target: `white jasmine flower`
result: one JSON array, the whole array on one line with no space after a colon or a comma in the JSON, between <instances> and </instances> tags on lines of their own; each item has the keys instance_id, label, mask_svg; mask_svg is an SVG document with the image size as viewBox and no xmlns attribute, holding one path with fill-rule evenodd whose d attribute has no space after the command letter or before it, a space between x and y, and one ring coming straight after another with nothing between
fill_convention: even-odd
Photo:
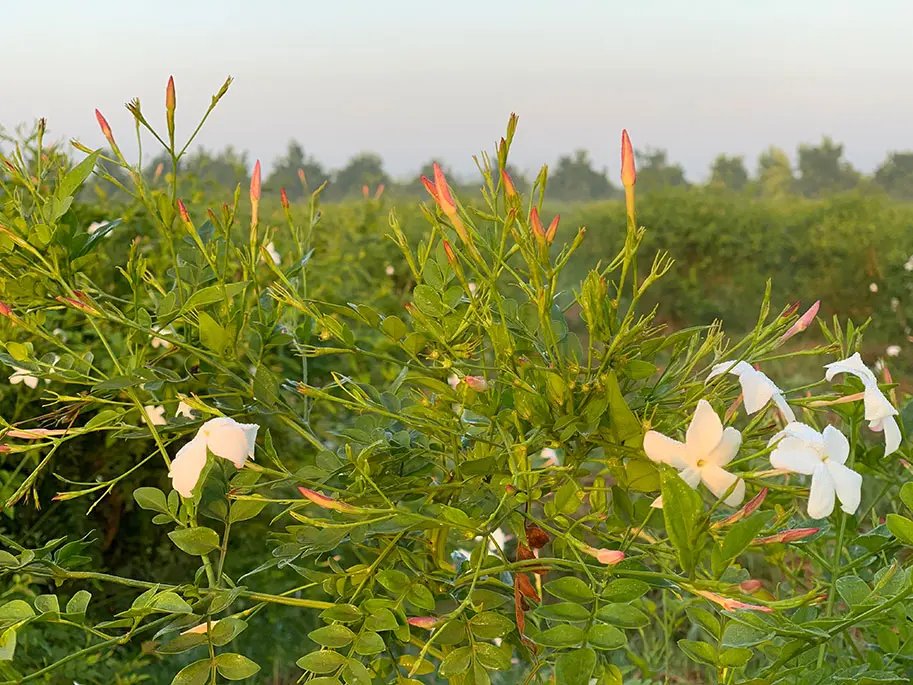
<instances>
[{"instance_id":1,"label":"white jasmine flower","mask_svg":"<svg viewBox=\"0 0 913 685\"><path fill-rule=\"evenodd\" d=\"M450 374L447 380L448 384L451 388L456 389L460 383L460 378L455 374Z\"/></svg>"},{"instance_id":2,"label":"white jasmine flower","mask_svg":"<svg viewBox=\"0 0 913 685\"><path fill-rule=\"evenodd\" d=\"M849 454L849 444L846 437L833 426L827 426L822 433L807 425L795 422L790 424L771 439L769 445L776 445L769 458L773 467L796 473L812 476L807 512L811 518L820 519L830 515L835 505L835 498L840 500L842 511L852 515L857 510L861 497L862 476L845 465Z\"/></svg>"},{"instance_id":3,"label":"white jasmine flower","mask_svg":"<svg viewBox=\"0 0 913 685\"><path fill-rule=\"evenodd\" d=\"M147 405L143 407L144 412L148 418L152 425L165 425L167 422L164 415L165 414L165 410L164 406Z\"/></svg>"},{"instance_id":4,"label":"white jasmine flower","mask_svg":"<svg viewBox=\"0 0 913 685\"><path fill-rule=\"evenodd\" d=\"M193 414L194 409L183 400L180 400L175 414L176 417L180 416L191 420L195 418Z\"/></svg>"},{"instance_id":5,"label":"white jasmine flower","mask_svg":"<svg viewBox=\"0 0 913 685\"><path fill-rule=\"evenodd\" d=\"M558 456L558 451L552 448L547 447L542 449L540 455L543 460L549 465L559 465Z\"/></svg>"},{"instance_id":6,"label":"white jasmine flower","mask_svg":"<svg viewBox=\"0 0 913 685\"><path fill-rule=\"evenodd\" d=\"M878 283L872 282L869 285L869 291L872 293L877 293L879 289Z\"/></svg>"},{"instance_id":7,"label":"white jasmine flower","mask_svg":"<svg viewBox=\"0 0 913 685\"><path fill-rule=\"evenodd\" d=\"M392 265L388 264L385 269L385 273L389 276L393 276L395 273L395 269Z\"/></svg>"},{"instance_id":8,"label":"white jasmine flower","mask_svg":"<svg viewBox=\"0 0 913 685\"><path fill-rule=\"evenodd\" d=\"M14 385L23 383L29 388L34 389L38 386L39 379L31 374L26 370L18 367L14 367L14 372L9 378L10 383Z\"/></svg>"},{"instance_id":9,"label":"white jasmine flower","mask_svg":"<svg viewBox=\"0 0 913 685\"><path fill-rule=\"evenodd\" d=\"M471 294L475 294L477 290L477 285L475 282L471 281L467 284L469 290Z\"/></svg>"},{"instance_id":10,"label":"white jasmine flower","mask_svg":"<svg viewBox=\"0 0 913 685\"><path fill-rule=\"evenodd\" d=\"M165 339L155 336L151 339L151 344L153 348L158 348L169 349L173 346L171 342ZM166 335L174 335L175 332L173 328L169 327L154 327L153 330L156 333L160 333Z\"/></svg>"},{"instance_id":11,"label":"white jasmine flower","mask_svg":"<svg viewBox=\"0 0 913 685\"><path fill-rule=\"evenodd\" d=\"M904 265L904 269L907 271L913 271L913 255L911 255L908 259Z\"/></svg>"},{"instance_id":12,"label":"white jasmine flower","mask_svg":"<svg viewBox=\"0 0 913 685\"><path fill-rule=\"evenodd\" d=\"M232 462L238 469L242 468L246 461L254 458L255 441L259 426L255 424L244 424L227 417L219 417L205 422L200 428L195 437L181 448L172 462L169 473L174 489L184 497L191 497L200 475L205 466L208 452Z\"/></svg>"},{"instance_id":13,"label":"white jasmine flower","mask_svg":"<svg viewBox=\"0 0 913 685\"><path fill-rule=\"evenodd\" d=\"M901 351L901 347L898 345L891 345L886 348L886 352L887 356L892 357L896 357L900 355Z\"/></svg>"},{"instance_id":14,"label":"white jasmine flower","mask_svg":"<svg viewBox=\"0 0 913 685\"><path fill-rule=\"evenodd\" d=\"M272 241L265 246L265 249L269 255L275 265L281 265L281 256L277 249Z\"/></svg>"},{"instance_id":15,"label":"white jasmine flower","mask_svg":"<svg viewBox=\"0 0 913 685\"><path fill-rule=\"evenodd\" d=\"M728 506L737 506L742 502L745 492L744 481L723 468L736 456L741 444L741 433L733 427L723 428L721 421L709 403L702 399L698 403L694 416L686 432L686 438L684 444L652 430L645 433L643 447L648 457L653 461L670 465L679 470L679 474L688 485L695 489L702 481L719 499L734 485L733 491L724 500Z\"/></svg>"},{"instance_id":16,"label":"white jasmine flower","mask_svg":"<svg viewBox=\"0 0 913 685\"><path fill-rule=\"evenodd\" d=\"M706 379L709 380L727 372L738 377L742 390L744 404L746 412L750 415L759 411L772 401L780 412L787 423L795 421L795 416L785 399L782 392L771 380L767 375L753 367L744 360L737 363L727 362L714 365Z\"/></svg>"},{"instance_id":17,"label":"white jasmine flower","mask_svg":"<svg viewBox=\"0 0 913 685\"><path fill-rule=\"evenodd\" d=\"M87 232L91 235L96 233L99 229L106 225L106 222L100 222L96 221L91 223L87 228Z\"/></svg>"},{"instance_id":18,"label":"white jasmine flower","mask_svg":"<svg viewBox=\"0 0 913 685\"><path fill-rule=\"evenodd\" d=\"M902 440L898 424L894 417L898 412L878 387L877 379L874 374L862 361L858 352L848 358L825 365L826 372L825 379L830 382L837 373L848 373L857 377L862 381L864 388L863 396L865 416L871 430L878 432L884 432L885 440L885 456L889 455L898 449Z\"/></svg>"}]
</instances>

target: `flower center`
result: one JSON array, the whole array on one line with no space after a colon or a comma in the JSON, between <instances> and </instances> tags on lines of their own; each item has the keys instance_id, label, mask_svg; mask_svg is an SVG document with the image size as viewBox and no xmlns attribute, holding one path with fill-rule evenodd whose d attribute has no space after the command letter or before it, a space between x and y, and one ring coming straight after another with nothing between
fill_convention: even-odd
<instances>
[{"instance_id":1,"label":"flower center","mask_svg":"<svg viewBox=\"0 0 913 685\"><path fill-rule=\"evenodd\" d=\"M702 468L706 463L707 462L703 459L698 459L696 463L696 465L698 468Z\"/></svg>"}]
</instances>

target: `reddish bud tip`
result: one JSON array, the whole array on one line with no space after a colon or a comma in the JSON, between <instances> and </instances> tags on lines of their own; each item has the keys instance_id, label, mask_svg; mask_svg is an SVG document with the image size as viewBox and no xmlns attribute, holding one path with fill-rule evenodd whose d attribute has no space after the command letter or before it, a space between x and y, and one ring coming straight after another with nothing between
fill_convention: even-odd
<instances>
[{"instance_id":1,"label":"reddish bud tip","mask_svg":"<svg viewBox=\"0 0 913 685\"><path fill-rule=\"evenodd\" d=\"M456 214L456 206L452 196L447 182L442 169L436 161L433 165L434 175L434 185L436 189L436 199L443 212L447 215L451 217Z\"/></svg>"},{"instance_id":2,"label":"reddish bud tip","mask_svg":"<svg viewBox=\"0 0 913 685\"><path fill-rule=\"evenodd\" d=\"M423 174L420 179L427 192L431 195L435 202L438 202L438 197L437 190L433 182L425 176Z\"/></svg>"},{"instance_id":3,"label":"reddish bud tip","mask_svg":"<svg viewBox=\"0 0 913 685\"><path fill-rule=\"evenodd\" d=\"M250 188L250 198L252 203L260 202L261 194L261 165L259 159L255 163L251 179Z\"/></svg>"},{"instance_id":4,"label":"reddish bud tip","mask_svg":"<svg viewBox=\"0 0 913 685\"><path fill-rule=\"evenodd\" d=\"M166 110L169 114L173 113L176 107L176 101L175 86L173 76L170 76L168 82L166 89L166 98L165 102Z\"/></svg>"},{"instance_id":5,"label":"reddish bud tip","mask_svg":"<svg viewBox=\"0 0 913 685\"><path fill-rule=\"evenodd\" d=\"M454 251L450 242L445 239L442 242L445 253L449 263L452 265L456 265L457 260Z\"/></svg>"},{"instance_id":6,"label":"reddish bud tip","mask_svg":"<svg viewBox=\"0 0 913 685\"><path fill-rule=\"evenodd\" d=\"M560 220L560 215L556 215L553 219L546 231L546 239L549 244L553 242L556 236L558 227Z\"/></svg>"},{"instance_id":7,"label":"reddish bud tip","mask_svg":"<svg viewBox=\"0 0 913 685\"><path fill-rule=\"evenodd\" d=\"M517 192L514 184L510 176L506 170L502 168L501 171L502 180L504 185L505 193L506 198L513 198L517 196Z\"/></svg>"},{"instance_id":8,"label":"reddish bud tip","mask_svg":"<svg viewBox=\"0 0 913 685\"><path fill-rule=\"evenodd\" d=\"M714 529L724 526L733 524L743 519L748 516L760 507L768 493L768 488L762 488L757 495L750 500L740 509L728 517L713 525Z\"/></svg>"},{"instance_id":9,"label":"reddish bud tip","mask_svg":"<svg viewBox=\"0 0 913 685\"><path fill-rule=\"evenodd\" d=\"M107 121L100 111L96 108L95 112L96 118L103 134L110 144L114 145L113 133Z\"/></svg>"},{"instance_id":10,"label":"reddish bud tip","mask_svg":"<svg viewBox=\"0 0 913 685\"><path fill-rule=\"evenodd\" d=\"M191 220L189 213L185 205L181 199L177 199L177 203L179 214L181 218L185 223L190 224Z\"/></svg>"},{"instance_id":11,"label":"reddish bud tip","mask_svg":"<svg viewBox=\"0 0 913 685\"><path fill-rule=\"evenodd\" d=\"M530 212L530 221L531 227L536 236L541 238L545 238L545 231L542 225L537 207L533 207Z\"/></svg>"},{"instance_id":12,"label":"reddish bud tip","mask_svg":"<svg viewBox=\"0 0 913 685\"><path fill-rule=\"evenodd\" d=\"M817 316L820 306L820 300L818 300L804 313L800 317L784 334L779 341L784 342L795 335L807 329Z\"/></svg>"},{"instance_id":13,"label":"reddish bud tip","mask_svg":"<svg viewBox=\"0 0 913 685\"><path fill-rule=\"evenodd\" d=\"M356 510L352 506L313 490L299 486L298 490L304 497L321 508L344 512L350 512Z\"/></svg>"},{"instance_id":14,"label":"reddish bud tip","mask_svg":"<svg viewBox=\"0 0 913 685\"><path fill-rule=\"evenodd\" d=\"M280 198L281 204L284 209L288 209L290 205L288 196L285 188L284 187L280 189Z\"/></svg>"},{"instance_id":15,"label":"reddish bud tip","mask_svg":"<svg viewBox=\"0 0 913 685\"><path fill-rule=\"evenodd\" d=\"M627 187L634 186L636 182L636 171L633 147L626 129L622 130L621 149L621 178L623 186Z\"/></svg>"}]
</instances>

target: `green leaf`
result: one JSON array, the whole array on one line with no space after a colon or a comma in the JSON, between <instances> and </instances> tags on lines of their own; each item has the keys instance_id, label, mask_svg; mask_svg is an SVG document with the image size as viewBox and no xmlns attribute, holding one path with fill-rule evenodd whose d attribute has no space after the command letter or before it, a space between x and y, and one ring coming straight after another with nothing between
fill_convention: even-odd
<instances>
[{"instance_id":1,"label":"green leaf","mask_svg":"<svg viewBox=\"0 0 913 685\"><path fill-rule=\"evenodd\" d=\"M212 641L216 646L224 646L230 642L247 628L247 622L239 618L233 617L228 617L220 620L211 627L209 634Z\"/></svg>"},{"instance_id":2,"label":"green leaf","mask_svg":"<svg viewBox=\"0 0 913 685\"><path fill-rule=\"evenodd\" d=\"M588 685L596 665L597 659L596 651L587 647L564 653L558 657L555 667L555 681L564 685Z\"/></svg>"},{"instance_id":3,"label":"green leaf","mask_svg":"<svg viewBox=\"0 0 913 685\"><path fill-rule=\"evenodd\" d=\"M550 647L570 647L579 645L585 639L586 635L582 628L567 624L554 626L540 633L533 638L535 642L543 646Z\"/></svg>"},{"instance_id":4,"label":"green leaf","mask_svg":"<svg viewBox=\"0 0 913 685\"><path fill-rule=\"evenodd\" d=\"M773 636L773 632L771 632L748 626L731 620L724 629L721 641L721 647L749 647L757 645L767 641Z\"/></svg>"},{"instance_id":5,"label":"green leaf","mask_svg":"<svg viewBox=\"0 0 913 685\"><path fill-rule=\"evenodd\" d=\"M601 597L608 602L618 603L631 601L640 597L649 591L649 585L642 581L635 579L622 578L611 581L601 593Z\"/></svg>"},{"instance_id":6,"label":"green leaf","mask_svg":"<svg viewBox=\"0 0 913 685\"><path fill-rule=\"evenodd\" d=\"M189 604L177 594L171 591L167 591L155 596L148 606L155 610L167 613L189 614L193 612Z\"/></svg>"},{"instance_id":7,"label":"green leaf","mask_svg":"<svg viewBox=\"0 0 913 685\"><path fill-rule=\"evenodd\" d=\"M246 499L242 500L237 500L232 503L229 513L229 522L234 523L255 518L266 507L269 502L256 499Z\"/></svg>"},{"instance_id":8,"label":"green leaf","mask_svg":"<svg viewBox=\"0 0 913 685\"><path fill-rule=\"evenodd\" d=\"M59 613L60 610L59 601L56 595L42 594L34 598L34 606L41 614L50 613Z\"/></svg>"},{"instance_id":9,"label":"green leaf","mask_svg":"<svg viewBox=\"0 0 913 685\"><path fill-rule=\"evenodd\" d=\"M15 556L8 552L0 550L0 568L5 567L16 567L20 565L19 560Z\"/></svg>"},{"instance_id":10,"label":"green leaf","mask_svg":"<svg viewBox=\"0 0 913 685\"><path fill-rule=\"evenodd\" d=\"M913 545L913 522L909 518L893 513L888 513L886 519L886 524L891 533L900 541L908 545Z\"/></svg>"},{"instance_id":11,"label":"green leaf","mask_svg":"<svg viewBox=\"0 0 913 685\"><path fill-rule=\"evenodd\" d=\"M387 608L381 607L375 611L365 619L364 629L375 631L380 631L395 630L399 625L393 613Z\"/></svg>"},{"instance_id":12,"label":"green leaf","mask_svg":"<svg viewBox=\"0 0 913 685\"><path fill-rule=\"evenodd\" d=\"M594 624L587 633L587 641L593 646L598 649L607 650L614 650L619 649L626 645L627 639L624 633L619 629L613 626L598 624Z\"/></svg>"},{"instance_id":13,"label":"green leaf","mask_svg":"<svg viewBox=\"0 0 913 685\"><path fill-rule=\"evenodd\" d=\"M595 598L595 594L588 584L576 577L570 576L566 576L549 582L544 585L545 591L558 598L577 603L586 603L590 602Z\"/></svg>"},{"instance_id":14,"label":"green leaf","mask_svg":"<svg viewBox=\"0 0 913 685\"><path fill-rule=\"evenodd\" d=\"M92 597L91 593L85 590L79 590L69 600L66 605L65 612L68 614L84 614Z\"/></svg>"},{"instance_id":15,"label":"green leaf","mask_svg":"<svg viewBox=\"0 0 913 685\"><path fill-rule=\"evenodd\" d=\"M549 620L558 620L572 622L578 622L587 621L590 617L590 610L579 604L571 602L557 602L559 603L541 605L535 609L535 614Z\"/></svg>"},{"instance_id":16,"label":"green leaf","mask_svg":"<svg viewBox=\"0 0 913 685\"><path fill-rule=\"evenodd\" d=\"M219 324L207 312L201 311L198 313L200 336L201 341L205 347L217 353L222 353L229 343L229 338L226 329Z\"/></svg>"},{"instance_id":17,"label":"green leaf","mask_svg":"<svg viewBox=\"0 0 913 685\"><path fill-rule=\"evenodd\" d=\"M0 606L0 625L7 623L12 623L35 616L34 610L28 603L23 600L13 600Z\"/></svg>"},{"instance_id":18,"label":"green leaf","mask_svg":"<svg viewBox=\"0 0 913 685\"><path fill-rule=\"evenodd\" d=\"M248 658L242 655L234 653L223 653L216 656L216 664L218 672L227 679L232 680L241 680L250 677L255 674L260 670L260 666Z\"/></svg>"},{"instance_id":19,"label":"green leaf","mask_svg":"<svg viewBox=\"0 0 913 685\"><path fill-rule=\"evenodd\" d=\"M715 640L719 641L721 628L719 620L709 611L703 608L696 606L691 606L686 609L686 613L693 622L700 626L712 636Z\"/></svg>"},{"instance_id":20,"label":"green leaf","mask_svg":"<svg viewBox=\"0 0 913 685\"><path fill-rule=\"evenodd\" d=\"M332 621L344 623L353 623L361 619L363 615L361 610L357 607L351 604L339 604L326 609L321 612L320 616L323 620L328 622Z\"/></svg>"},{"instance_id":21,"label":"green leaf","mask_svg":"<svg viewBox=\"0 0 913 685\"><path fill-rule=\"evenodd\" d=\"M0 661L10 661L13 659L17 643L16 629L10 628L0 632Z\"/></svg>"},{"instance_id":22,"label":"green leaf","mask_svg":"<svg viewBox=\"0 0 913 685\"><path fill-rule=\"evenodd\" d=\"M721 553L724 564L735 558L744 551L768 523L775 512L765 510L738 522L729 529L721 544Z\"/></svg>"},{"instance_id":23,"label":"green leaf","mask_svg":"<svg viewBox=\"0 0 913 685\"><path fill-rule=\"evenodd\" d=\"M308 637L316 643L322 646L334 649L344 647L352 642L356 636L352 630L343 625L337 624L322 627L310 632Z\"/></svg>"},{"instance_id":24,"label":"green leaf","mask_svg":"<svg viewBox=\"0 0 913 685\"><path fill-rule=\"evenodd\" d=\"M663 516L667 533L672 544L675 549L681 566L688 572L692 570L696 554L695 540L698 517L701 509L701 501L699 496L672 468L666 467L661 470L661 488L663 500Z\"/></svg>"},{"instance_id":25,"label":"green leaf","mask_svg":"<svg viewBox=\"0 0 913 685\"><path fill-rule=\"evenodd\" d=\"M488 611L477 614L470 620L469 625L470 629L475 637L481 639L492 639L501 637L512 631L514 627L514 623L510 620L502 615L492 611Z\"/></svg>"},{"instance_id":26,"label":"green leaf","mask_svg":"<svg viewBox=\"0 0 913 685\"><path fill-rule=\"evenodd\" d=\"M378 633L369 631L365 631L360 634L356 640L354 648L356 653L362 656L370 656L384 651L385 647L384 641Z\"/></svg>"},{"instance_id":27,"label":"green leaf","mask_svg":"<svg viewBox=\"0 0 913 685\"><path fill-rule=\"evenodd\" d=\"M207 658L196 661L190 664L179 671L172 681L172 685L204 685L209 680L210 672L210 660Z\"/></svg>"},{"instance_id":28,"label":"green leaf","mask_svg":"<svg viewBox=\"0 0 913 685\"><path fill-rule=\"evenodd\" d=\"M444 658L439 667L438 672L441 677L448 678L459 675L465 672L469 669L473 653L471 648L467 646L463 646L456 649L451 652Z\"/></svg>"},{"instance_id":29,"label":"green leaf","mask_svg":"<svg viewBox=\"0 0 913 685\"><path fill-rule=\"evenodd\" d=\"M56 198L62 199L73 196L79 188L92 173L100 153L97 151L90 154L78 164L66 173L57 187L55 194Z\"/></svg>"},{"instance_id":30,"label":"green leaf","mask_svg":"<svg viewBox=\"0 0 913 685\"><path fill-rule=\"evenodd\" d=\"M736 647L722 650L719 654L719 665L723 667L731 667L740 668L746 665L753 655L752 651L746 648Z\"/></svg>"},{"instance_id":31,"label":"green leaf","mask_svg":"<svg viewBox=\"0 0 913 685\"><path fill-rule=\"evenodd\" d=\"M415 584L410 587L406 595L407 600L419 608L431 611L435 609L435 602L434 597L430 590L423 585Z\"/></svg>"},{"instance_id":32,"label":"green leaf","mask_svg":"<svg viewBox=\"0 0 913 685\"><path fill-rule=\"evenodd\" d=\"M913 512L913 482L907 482L900 488L900 499L909 510Z\"/></svg>"},{"instance_id":33,"label":"green leaf","mask_svg":"<svg viewBox=\"0 0 913 685\"><path fill-rule=\"evenodd\" d=\"M415 305L421 313L433 317L440 317L444 312L444 306L437 291L427 285L421 284L416 286L413 292L413 300Z\"/></svg>"},{"instance_id":34,"label":"green leaf","mask_svg":"<svg viewBox=\"0 0 913 685\"><path fill-rule=\"evenodd\" d=\"M296 665L305 670L318 674L325 674L334 672L347 662L346 657L336 652L327 650L320 650L322 651L313 652L302 657L296 661Z\"/></svg>"},{"instance_id":35,"label":"green leaf","mask_svg":"<svg viewBox=\"0 0 913 685\"><path fill-rule=\"evenodd\" d=\"M223 298L223 285L211 285L194 291L185 303L183 308L185 311L221 301Z\"/></svg>"},{"instance_id":36,"label":"green leaf","mask_svg":"<svg viewBox=\"0 0 913 685\"><path fill-rule=\"evenodd\" d=\"M871 592L870 588L862 579L857 576L852 575L850 576L842 576L836 580L836 589L847 605L853 608L861 604L870 596Z\"/></svg>"},{"instance_id":37,"label":"green leaf","mask_svg":"<svg viewBox=\"0 0 913 685\"><path fill-rule=\"evenodd\" d=\"M509 670L511 667L511 655L510 648L500 648L489 643L480 642L475 644L475 656L478 662L489 669L498 670Z\"/></svg>"},{"instance_id":38,"label":"green leaf","mask_svg":"<svg viewBox=\"0 0 913 685\"><path fill-rule=\"evenodd\" d=\"M650 620L641 610L631 605L623 604L612 604L600 608L596 615L599 620L619 626L623 628L631 629L643 627L649 624Z\"/></svg>"},{"instance_id":39,"label":"green leaf","mask_svg":"<svg viewBox=\"0 0 913 685\"><path fill-rule=\"evenodd\" d=\"M605 391L607 399L612 430L620 443L636 438L640 441L643 429L640 421L627 405L623 395L615 371L610 371L604 378Z\"/></svg>"},{"instance_id":40,"label":"green leaf","mask_svg":"<svg viewBox=\"0 0 913 685\"><path fill-rule=\"evenodd\" d=\"M168 536L177 547L188 554L195 555L203 555L218 548L220 544L218 535L213 529L202 527L179 529L168 533Z\"/></svg>"},{"instance_id":41,"label":"green leaf","mask_svg":"<svg viewBox=\"0 0 913 685\"><path fill-rule=\"evenodd\" d=\"M678 645L689 658L694 661L716 667L718 661L716 649L708 643L684 639L678 641Z\"/></svg>"},{"instance_id":42,"label":"green leaf","mask_svg":"<svg viewBox=\"0 0 913 685\"><path fill-rule=\"evenodd\" d=\"M168 514L167 502L164 494L160 489L153 487L140 487L134 491L133 496L138 505L145 510L149 510Z\"/></svg>"}]
</instances>

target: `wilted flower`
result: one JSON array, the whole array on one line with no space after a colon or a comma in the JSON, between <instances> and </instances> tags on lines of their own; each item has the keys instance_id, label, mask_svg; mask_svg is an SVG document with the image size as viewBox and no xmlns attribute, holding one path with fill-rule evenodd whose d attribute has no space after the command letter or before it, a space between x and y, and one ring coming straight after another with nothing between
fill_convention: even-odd
<instances>
[{"instance_id":1,"label":"wilted flower","mask_svg":"<svg viewBox=\"0 0 913 685\"><path fill-rule=\"evenodd\" d=\"M462 380L469 388L476 392L481 393L486 391L490 388L488 382L484 377L478 376L471 376L467 375Z\"/></svg>"},{"instance_id":2,"label":"wilted flower","mask_svg":"<svg viewBox=\"0 0 913 685\"><path fill-rule=\"evenodd\" d=\"M281 256L277 249L272 241L265 246L265 249L269 255L275 265L281 264Z\"/></svg>"},{"instance_id":3,"label":"wilted flower","mask_svg":"<svg viewBox=\"0 0 913 685\"><path fill-rule=\"evenodd\" d=\"M22 383L34 390L38 385L39 379L31 374L26 370L18 367L14 367L14 372L9 378L10 383L14 385Z\"/></svg>"},{"instance_id":4,"label":"wilted flower","mask_svg":"<svg viewBox=\"0 0 913 685\"><path fill-rule=\"evenodd\" d=\"M810 517L816 519L825 518L831 514L835 505L835 497L840 500L842 511L853 515L860 504L862 476L845 465L850 449L848 440L841 432L832 426L828 426L820 433L810 426L796 422L788 425L770 440L769 445L774 447L769 459L774 468L812 476L807 512Z\"/></svg>"},{"instance_id":5,"label":"wilted flower","mask_svg":"<svg viewBox=\"0 0 913 685\"><path fill-rule=\"evenodd\" d=\"M229 417L219 417L205 422L200 428L194 438L180 449L171 465L169 473L174 488L184 497L190 497L202 471L205 466L208 452L230 461L240 470L248 459L253 459L258 425L240 423Z\"/></svg>"},{"instance_id":6,"label":"wilted flower","mask_svg":"<svg viewBox=\"0 0 913 685\"><path fill-rule=\"evenodd\" d=\"M742 439L739 431L732 427L723 428L721 421L709 403L702 399L698 403L694 416L687 430L685 444L652 430L647 432L644 437L643 447L646 454L653 461L670 465L679 470L679 474L688 485L695 489L702 481L719 499L732 487L732 491L724 501L730 506L737 506L742 502L745 492L744 481L722 468L734 458L740 448Z\"/></svg>"},{"instance_id":7,"label":"wilted flower","mask_svg":"<svg viewBox=\"0 0 913 685\"><path fill-rule=\"evenodd\" d=\"M183 400L180 400L176 411L174 416L181 416L191 420L195 418L193 414L193 408Z\"/></svg>"},{"instance_id":8,"label":"wilted flower","mask_svg":"<svg viewBox=\"0 0 913 685\"><path fill-rule=\"evenodd\" d=\"M770 400L778 408L787 423L795 421L795 415L784 398L782 392L771 380L768 376L744 361L739 361L738 363L726 362L714 365L707 379L711 379L727 372L738 377L742 390L744 404L746 412L750 415L760 411Z\"/></svg>"},{"instance_id":9,"label":"wilted flower","mask_svg":"<svg viewBox=\"0 0 913 685\"><path fill-rule=\"evenodd\" d=\"M143 410L150 423L153 425L165 425L167 422L164 415L165 414L165 410L164 406L158 405L145 405Z\"/></svg>"},{"instance_id":10,"label":"wilted flower","mask_svg":"<svg viewBox=\"0 0 913 685\"><path fill-rule=\"evenodd\" d=\"M885 433L885 456L889 455L899 448L901 440L901 436L898 424L894 417L898 412L878 387L878 380L869 368L863 363L858 352L848 358L825 365L826 373L825 378L830 382L837 373L848 373L857 377L862 381L864 388L863 396L865 416L871 430Z\"/></svg>"},{"instance_id":11,"label":"wilted flower","mask_svg":"<svg viewBox=\"0 0 913 685\"><path fill-rule=\"evenodd\" d=\"M171 342L163 338L156 336L154 336L151 341L152 348L158 348L169 349L173 346ZM159 333L167 335L173 335L175 332L173 328L169 327L154 327L153 330L155 333Z\"/></svg>"}]
</instances>

